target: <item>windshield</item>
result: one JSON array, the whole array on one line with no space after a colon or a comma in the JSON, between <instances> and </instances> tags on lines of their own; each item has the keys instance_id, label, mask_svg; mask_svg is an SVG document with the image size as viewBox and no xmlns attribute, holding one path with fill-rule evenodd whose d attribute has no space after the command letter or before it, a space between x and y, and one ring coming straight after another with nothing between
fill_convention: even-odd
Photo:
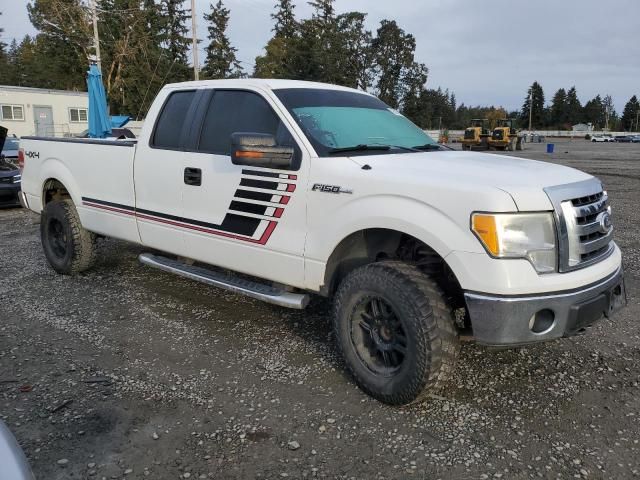
<instances>
[{"instance_id":1,"label":"windshield","mask_svg":"<svg viewBox=\"0 0 640 480\"><path fill-rule=\"evenodd\" d=\"M319 156L324 157L341 152L346 155L400 153L410 153L429 145L437 145L433 139L405 117L378 99L369 95L348 91L300 88L302 89L277 89L273 91L299 124ZM389 146L386 150L366 147ZM343 152L354 147L354 151Z\"/></svg>"}]
</instances>

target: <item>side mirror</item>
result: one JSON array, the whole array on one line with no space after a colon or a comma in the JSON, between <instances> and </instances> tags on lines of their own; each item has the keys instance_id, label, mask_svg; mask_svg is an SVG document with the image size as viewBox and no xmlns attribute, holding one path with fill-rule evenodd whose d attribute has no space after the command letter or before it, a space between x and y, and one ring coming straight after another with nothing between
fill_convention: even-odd
<instances>
[{"instance_id":1,"label":"side mirror","mask_svg":"<svg viewBox=\"0 0 640 480\"><path fill-rule=\"evenodd\" d=\"M286 169L291 167L294 155L294 151L293 147L276 145L275 136L268 134L236 132L231 135L231 158L233 164L258 167Z\"/></svg>"}]
</instances>

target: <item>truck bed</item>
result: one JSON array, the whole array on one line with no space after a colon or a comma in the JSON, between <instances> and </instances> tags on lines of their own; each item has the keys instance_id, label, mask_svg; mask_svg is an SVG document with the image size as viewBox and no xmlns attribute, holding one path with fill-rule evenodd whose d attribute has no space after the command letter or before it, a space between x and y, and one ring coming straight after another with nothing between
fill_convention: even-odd
<instances>
[{"instance_id":1,"label":"truck bed","mask_svg":"<svg viewBox=\"0 0 640 480\"><path fill-rule=\"evenodd\" d=\"M66 187L79 213L83 226L93 232L132 241L139 241L135 220L133 216L118 212L116 208L97 208L89 206L92 198L100 198L115 205L120 204L135 205L133 177L136 141L38 137L29 136L21 138L20 146L24 151L23 189L29 208L37 212L41 211L43 202L41 189L49 179L55 178Z\"/></svg>"}]
</instances>

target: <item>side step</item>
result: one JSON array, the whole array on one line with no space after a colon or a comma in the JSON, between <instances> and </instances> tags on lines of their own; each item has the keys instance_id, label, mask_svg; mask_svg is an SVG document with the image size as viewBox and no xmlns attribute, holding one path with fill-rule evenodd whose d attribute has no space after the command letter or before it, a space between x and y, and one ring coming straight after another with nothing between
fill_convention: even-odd
<instances>
[{"instance_id":1,"label":"side step","mask_svg":"<svg viewBox=\"0 0 640 480\"><path fill-rule=\"evenodd\" d=\"M149 266L193 280L217 287L269 303L292 309L304 309L309 302L310 298L308 294L293 293L267 285L241 278L229 276L201 267L188 265L175 260L143 252L139 257L139 261L143 264Z\"/></svg>"}]
</instances>

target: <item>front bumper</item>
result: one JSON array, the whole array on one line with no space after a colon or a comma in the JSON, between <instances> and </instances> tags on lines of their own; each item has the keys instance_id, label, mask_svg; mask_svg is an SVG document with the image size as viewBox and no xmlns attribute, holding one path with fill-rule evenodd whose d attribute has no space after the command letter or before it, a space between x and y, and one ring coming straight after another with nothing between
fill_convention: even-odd
<instances>
[{"instance_id":1,"label":"front bumper","mask_svg":"<svg viewBox=\"0 0 640 480\"><path fill-rule=\"evenodd\" d=\"M513 346L539 342L576 334L604 316L608 317L627 304L622 266L616 272L593 284L574 290L524 296L504 296L472 292L465 292L465 297L472 325L474 339L479 343L494 346ZM545 329L539 328L541 323Z\"/></svg>"}]
</instances>

